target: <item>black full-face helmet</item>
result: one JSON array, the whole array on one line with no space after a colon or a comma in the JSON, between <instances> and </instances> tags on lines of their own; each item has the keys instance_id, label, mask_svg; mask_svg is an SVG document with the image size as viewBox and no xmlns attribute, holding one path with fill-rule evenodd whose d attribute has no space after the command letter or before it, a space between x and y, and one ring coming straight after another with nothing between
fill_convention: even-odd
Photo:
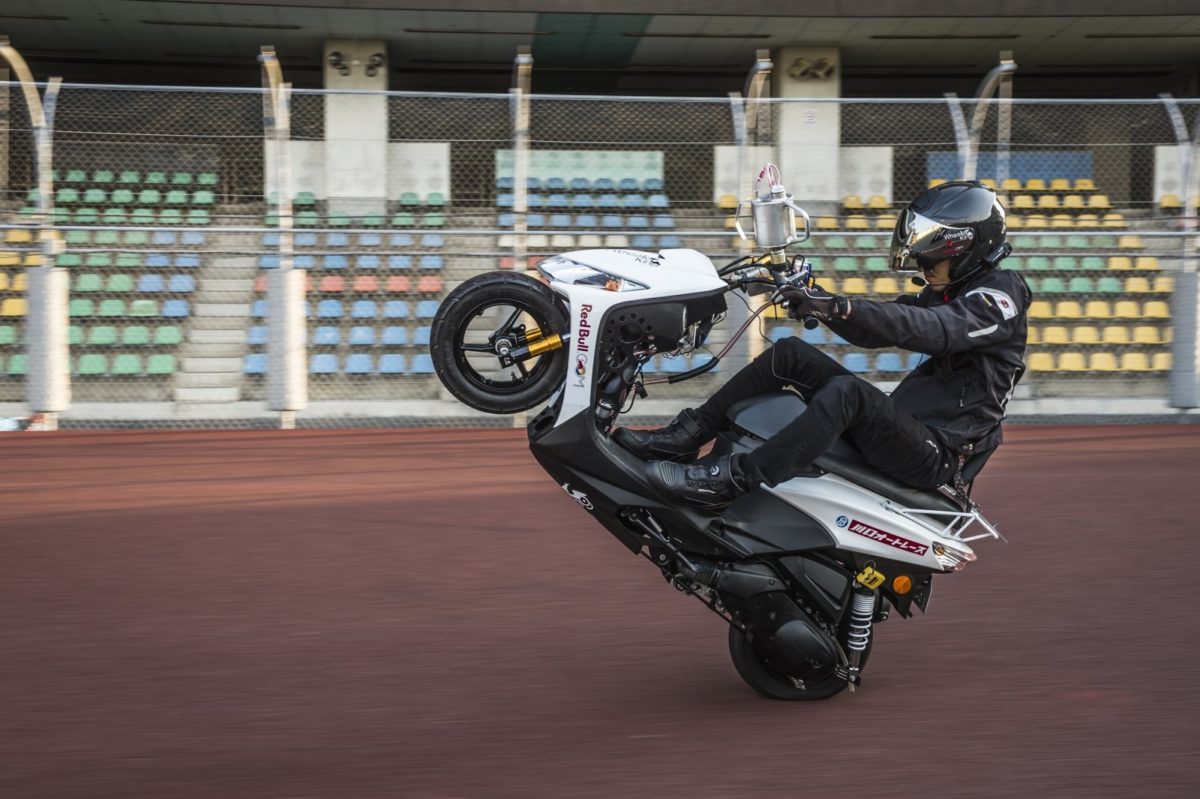
<instances>
[{"instance_id":1,"label":"black full-face helmet","mask_svg":"<svg viewBox=\"0 0 1200 799\"><path fill-rule=\"evenodd\" d=\"M993 267L1007 254L1005 213L993 190L976 181L955 181L942 184L921 193L900 214L892 236L890 267L897 271L919 271L946 259L951 259L950 284L960 283L985 269Z\"/></svg>"}]
</instances>

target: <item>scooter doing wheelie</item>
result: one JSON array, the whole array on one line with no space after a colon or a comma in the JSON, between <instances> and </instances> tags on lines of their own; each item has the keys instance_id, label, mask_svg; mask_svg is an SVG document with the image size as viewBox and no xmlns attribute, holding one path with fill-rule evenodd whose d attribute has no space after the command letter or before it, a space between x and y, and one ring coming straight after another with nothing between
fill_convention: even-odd
<instances>
[{"instance_id":1,"label":"scooter doing wheelie","mask_svg":"<svg viewBox=\"0 0 1200 799\"><path fill-rule=\"evenodd\" d=\"M646 482L643 463L609 438L617 417L657 382L678 383L710 370L765 308L784 302L781 289L812 281L809 264L784 249L809 237L809 218L780 184L777 170L769 164L761 173L755 196L740 207L737 228L744 239L743 209L762 254L741 258L718 270L704 254L686 248L647 252L622 249L592 249L551 256L537 266L542 279L511 272L485 273L463 282L444 300L432 326L431 349L438 376L449 391L471 408L494 413L515 413L549 403L527 423L531 453L565 493L631 551L648 559L678 591L695 596L729 624L728 645L737 673L760 694L777 699L821 699L859 685L871 650L874 626L893 610L906 618L929 603L933 575L957 571L976 559L970 541L1001 538L969 496L969 485L986 455L968 460L956 485L925 492L902 484L868 466L850 442L838 441L808 472L775 487L750 491L718 513L665 500ZM728 427L705 458L754 449L806 408L798 394L783 391L746 400L730 409ZM771 295L713 359L689 371L653 380L642 370L654 355L686 354L703 346L714 325L725 318L727 292Z\"/></svg>"}]
</instances>

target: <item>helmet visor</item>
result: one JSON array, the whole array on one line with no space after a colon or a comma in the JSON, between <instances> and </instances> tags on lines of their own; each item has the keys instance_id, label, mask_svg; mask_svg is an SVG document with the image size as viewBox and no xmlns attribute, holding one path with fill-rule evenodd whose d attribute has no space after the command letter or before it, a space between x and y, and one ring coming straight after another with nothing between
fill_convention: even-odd
<instances>
[{"instance_id":1,"label":"helmet visor","mask_svg":"<svg viewBox=\"0 0 1200 799\"><path fill-rule=\"evenodd\" d=\"M970 227L955 227L949 226L907 209L899 218L892 240L890 267L896 271L918 271L929 268L941 261L957 257L969 251L974 244L975 233Z\"/></svg>"}]
</instances>

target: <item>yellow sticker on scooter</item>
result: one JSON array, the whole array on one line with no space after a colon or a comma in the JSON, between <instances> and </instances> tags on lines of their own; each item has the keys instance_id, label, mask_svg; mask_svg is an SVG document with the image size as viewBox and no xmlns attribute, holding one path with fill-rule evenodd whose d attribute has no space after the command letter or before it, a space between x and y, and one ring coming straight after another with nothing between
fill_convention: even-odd
<instances>
[{"instance_id":1,"label":"yellow sticker on scooter","mask_svg":"<svg viewBox=\"0 0 1200 799\"><path fill-rule=\"evenodd\" d=\"M856 576L857 581L867 589L873 590L882 585L886 578L884 574L871 567L867 567Z\"/></svg>"}]
</instances>

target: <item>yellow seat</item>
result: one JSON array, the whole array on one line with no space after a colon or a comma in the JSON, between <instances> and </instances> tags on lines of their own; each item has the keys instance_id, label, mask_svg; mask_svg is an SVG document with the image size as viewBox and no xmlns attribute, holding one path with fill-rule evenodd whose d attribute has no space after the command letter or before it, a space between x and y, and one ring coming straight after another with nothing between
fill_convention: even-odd
<instances>
[{"instance_id":1,"label":"yellow seat","mask_svg":"<svg viewBox=\"0 0 1200 799\"><path fill-rule=\"evenodd\" d=\"M1170 352L1161 352L1153 354L1151 361L1151 369L1154 371L1169 371L1172 366L1172 357Z\"/></svg>"},{"instance_id":2,"label":"yellow seat","mask_svg":"<svg viewBox=\"0 0 1200 799\"><path fill-rule=\"evenodd\" d=\"M725 217L724 225L725 229L730 230L735 229L736 225L736 221L735 217L731 216L726 218Z\"/></svg>"},{"instance_id":3,"label":"yellow seat","mask_svg":"<svg viewBox=\"0 0 1200 799\"><path fill-rule=\"evenodd\" d=\"M1089 178L1077 178L1074 182L1074 190L1081 192L1091 192L1095 191L1095 185L1093 180Z\"/></svg>"},{"instance_id":4,"label":"yellow seat","mask_svg":"<svg viewBox=\"0 0 1200 799\"><path fill-rule=\"evenodd\" d=\"M30 252L32 253L27 253L24 259L24 265L27 267L34 267L41 266L42 260L41 254L36 252Z\"/></svg>"},{"instance_id":5,"label":"yellow seat","mask_svg":"<svg viewBox=\"0 0 1200 799\"><path fill-rule=\"evenodd\" d=\"M14 228L7 231L5 238L6 243L21 244L34 242L33 232L31 230L22 228Z\"/></svg>"},{"instance_id":6,"label":"yellow seat","mask_svg":"<svg viewBox=\"0 0 1200 799\"><path fill-rule=\"evenodd\" d=\"M1111 318L1112 312L1108 302L1100 300L1093 300L1087 302L1084 307L1083 316L1092 319L1102 319Z\"/></svg>"},{"instance_id":7,"label":"yellow seat","mask_svg":"<svg viewBox=\"0 0 1200 799\"><path fill-rule=\"evenodd\" d=\"M1150 370L1150 364L1148 358L1144 353L1136 352L1126 352L1121 355L1119 367L1121 371L1129 371L1138 372Z\"/></svg>"},{"instance_id":8,"label":"yellow seat","mask_svg":"<svg viewBox=\"0 0 1200 799\"><path fill-rule=\"evenodd\" d=\"M1037 208L1045 210L1057 210L1060 206L1058 197L1055 195L1049 194L1039 195L1037 202Z\"/></svg>"},{"instance_id":9,"label":"yellow seat","mask_svg":"<svg viewBox=\"0 0 1200 799\"><path fill-rule=\"evenodd\" d=\"M1124 256L1110 256L1107 261L1108 269L1115 271L1128 271L1133 269L1133 261L1130 257Z\"/></svg>"},{"instance_id":10,"label":"yellow seat","mask_svg":"<svg viewBox=\"0 0 1200 799\"><path fill-rule=\"evenodd\" d=\"M1034 214L1025 217L1024 223L1026 228L1044 228L1049 226L1048 218L1041 214Z\"/></svg>"},{"instance_id":11,"label":"yellow seat","mask_svg":"<svg viewBox=\"0 0 1200 799\"><path fill-rule=\"evenodd\" d=\"M1033 353L1028 356L1027 364L1029 371L1040 372L1050 372L1055 370L1055 364L1053 356L1049 353Z\"/></svg>"},{"instance_id":12,"label":"yellow seat","mask_svg":"<svg viewBox=\"0 0 1200 799\"><path fill-rule=\"evenodd\" d=\"M831 276L823 275L817 281L821 287L828 292L833 293L837 293L838 289L837 288L838 284L836 278Z\"/></svg>"},{"instance_id":13,"label":"yellow seat","mask_svg":"<svg viewBox=\"0 0 1200 799\"><path fill-rule=\"evenodd\" d=\"M0 251L0 266L17 266L20 264L21 254L15 251Z\"/></svg>"},{"instance_id":14,"label":"yellow seat","mask_svg":"<svg viewBox=\"0 0 1200 799\"><path fill-rule=\"evenodd\" d=\"M1170 319L1170 312L1168 303L1161 301L1151 301L1146 303L1142 310L1141 317L1149 319Z\"/></svg>"},{"instance_id":15,"label":"yellow seat","mask_svg":"<svg viewBox=\"0 0 1200 799\"><path fill-rule=\"evenodd\" d=\"M1088 366L1090 371L1100 371L1105 372L1118 370L1118 365L1117 360L1114 354L1110 352L1095 352L1090 355L1088 359Z\"/></svg>"},{"instance_id":16,"label":"yellow seat","mask_svg":"<svg viewBox=\"0 0 1200 799\"><path fill-rule=\"evenodd\" d=\"M834 217L828 216L822 216L817 219L816 228L819 230L839 230L839 225L838 220Z\"/></svg>"},{"instance_id":17,"label":"yellow seat","mask_svg":"<svg viewBox=\"0 0 1200 799\"><path fill-rule=\"evenodd\" d=\"M1134 235L1120 235L1117 243L1118 249L1143 249L1144 245L1140 236Z\"/></svg>"},{"instance_id":18,"label":"yellow seat","mask_svg":"<svg viewBox=\"0 0 1200 799\"><path fill-rule=\"evenodd\" d=\"M1159 205L1159 209L1166 211L1173 211L1182 210L1183 204L1179 196L1175 194L1165 194L1160 198Z\"/></svg>"},{"instance_id":19,"label":"yellow seat","mask_svg":"<svg viewBox=\"0 0 1200 799\"><path fill-rule=\"evenodd\" d=\"M1155 278L1152 290L1155 293L1172 293L1174 289L1174 277L1170 275L1163 275Z\"/></svg>"},{"instance_id":20,"label":"yellow seat","mask_svg":"<svg viewBox=\"0 0 1200 799\"><path fill-rule=\"evenodd\" d=\"M1064 209L1079 210L1086 207L1085 202L1082 196L1077 194L1071 194L1065 196L1063 199L1062 206Z\"/></svg>"},{"instance_id":21,"label":"yellow seat","mask_svg":"<svg viewBox=\"0 0 1200 799\"><path fill-rule=\"evenodd\" d=\"M1041 339L1042 343L1056 345L1070 343L1070 336L1067 328L1063 326L1047 326L1041 330Z\"/></svg>"},{"instance_id":22,"label":"yellow seat","mask_svg":"<svg viewBox=\"0 0 1200 799\"><path fill-rule=\"evenodd\" d=\"M1032 210L1035 206L1034 198L1031 195L1025 194L1014 196L1011 206L1013 210Z\"/></svg>"},{"instance_id":23,"label":"yellow seat","mask_svg":"<svg viewBox=\"0 0 1200 799\"><path fill-rule=\"evenodd\" d=\"M876 294L889 294L893 295L902 292L896 279L889 277L881 277L874 280L872 286L872 292Z\"/></svg>"},{"instance_id":24,"label":"yellow seat","mask_svg":"<svg viewBox=\"0 0 1200 799\"><path fill-rule=\"evenodd\" d=\"M717 201L717 206L719 209L733 211L738 207L738 201L736 196L732 194L722 194Z\"/></svg>"},{"instance_id":25,"label":"yellow seat","mask_svg":"<svg viewBox=\"0 0 1200 799\"><path fill-rule=\"evenodd\" d=\"M1073 344L1087 345L1100 343L1100 337L1098 329L1092 326L1080 326L1073 329L1071 333L1071 340Z\"/></svg>"},{"instance_id":26,"label":"yellow seat","mask_svg":"<svg viewBox=\"0 0 1200 799\"><path fill-rule=\"evenodd\" d=\"M1133 327L1132 336L1132 343L1137 344L1160 344L1161 340L1158 329L1153 326L1142 325Z\"/></svg>"},{"instance_id":27,"label":"yellow seat","mask_svg":"<svg viewBox=\"0 0 1200 799\"><path fill-rule=\"evenodd\" d=\"M979 183L995 191L997 187L995 180L991 178L980 178Z\"/></svg>"},{"instance_id":28,"label":"yellow seat","mask_svg":"<svg viewBox=\"0 0 1200 799\"><path fill-rule=\"evenodd\" d=\"M906 293L917 294L921 292L924 288L923 286L918 286L910 280L903 283L903 288Z\"/></svg>"},{"instance_id":29,"label":"yellow seat","mask_svg":"<svg viewBox=\"0 0 1200 799\"><path fill-rule=\"evenodd\" d=\"M1095 210L1106 210L1112 208L1108 195L1097 193L1090 196L1088 200L1088 207Z\"/></svg>"},{"instance_id":30,"label":"yellow seat","mask_svg":"<svg viewBox=\"0 0 1200 799\"><path fill-rule=\"evenodd\" d=\"M1070 180L1063 178L1055 178L1051 180L1048 191L1065 193L1071 190Z\"/></svg>"},{"instance_id":31,"label":"yellow seat","mask_svg":"<svg viewBox=\"0 0 1200 799\"><path fill-rule=\"evenodd\" d=\"M896 226L897 216L894 214L883 214L876 217L875 222L875 226L877 230L891 230Z\"/></svg>"},{"instance_id":32,"label":"yellow seat","mask_svg":"<svg viewBox=\"0 0 1200 799\"><path fill-rule=\"evenodd\" d=\"M891 207L891 203L882 195L876 194L870 196L867 203L868 210L886 210Z\"/></svg>"},{"instance_id":33,"label":"yellow seat","mask_svg":"<svg viewBox=\"0 0 1200 799\"><path fill-rule=\"evenodd\" d=\"M1106 326L1102 332L1102 343L1112 345L1125 345L1130 343L1129 332L1127 328L1120 326Z\"/></svg>"},{"instance_id":34,"label":"yellow seat","mask_svg":"<svg viewBox=\"0 0 1200 799\"><path fill-rule=\"evenodd\" d=\"M1173 342L1173 330L1170 326L1162 329L1161 334L1161 341L1165 344L1169 344Z\"/></svg>"},{"instance_id":35,"label":"yellow seat","mask_svg":"<svg viewBox=\"0 0 1200 799\"><path fill-rule=\"evenodd\" d=\"M866 280L862 278L852 277L844 279L841 291L844 294L867 294L867 289Z\"/></svg>"},{"instance_id":36,"label":"yellow seat","mask_svg":"<svg viewBox=\"0 0 1200 799\"><path fill-rule=\"evenodd\" d=\"M1032 319L1052 319L1055 315L1051 303L1039 300L1034 300L1030 305L1027 312L1028 317Z\"/></svg>"},{"instance_id":37,"label":"yellow seat","mask_svg":"<svg viewBox=\"0 0 1200 799\"><path fill-rule=\"evenodd\" d=\"M853 211L863 210L864 206L863 201L859 195L847 195L843 200L842 206L844 210Z\"/></svg>"},{"instance_id":38,"label":"yellow seat","mask_svg":"<svg viewBox=\"0 0 1200 799\"><path fill-rule=\"evenodd\" d=\"M1060 355L1058 363L1058 371L1073 372L1081 372L1088 370L1086 359L1082 353L1072 352L1068 352Z\"/></svg>"},{"instance_id":39,"label":"yellow seat","mask_svg":"<svg viewBox=\"0 0 1200 799\"><path fill-rule=\"evenodd\" d=\"M22 317L26 315L27 305L25 298L5 298L0 304L0 317Z\"/></svg>"},{"instance_id":40,"label":"yellow seat","mask_svg":"<svg viewBox=\"0 0 1200 799\"><path fill-rule=\"evenodd\" d=\"M1138 270L1151 271L1155 271L1159 270L1159 262L1156 256L1138 256L1135 261L1134 268Z\"/></svg>"},{"instance_id":41,"label":"yellow seat","mask_svg":"<svg viewBox=\"0 0 1200 799\"><path fill-rule=\"evenodd\" d=\"M1022 185L1020 180L1015 178L1007 178L1002 181L1000 188L1004 192L1018 192L1022 190Z\"/></svg>"},{"instance_id":42,"label":"yellow seat","mask_svg":"<svg viewBox=\"0 0 1200 799\"><path fill-rule=\"evenodd\" d=\"M1141 318L1142 314L1137 302L1130 300L1122 300L1114 303L1112 313L1113 318L1126 319L1136 319Z\"/></svg>"},{"instance_id":43,"label":"yellow seat","mask_svg":"<svg viewBox=\"0 0 1200 799\"><path fill-rule=\"evenodd\" d=\"M847 217L845 225L846 230L859 231L870 230L870 225L868 220L865 216L857 215Z\"/></svg>"},{"instance_id":44,"label":"yellow seat","mask_svg":"<svg viewBox=\"0 0 1200 799\"><path fill-rule=\"evenodd\" d=\"M1056 214L1051 217L1050 226L1052 228L1074 228L1074 221L1071 216L1064 214Z\"/></svg>"},{"instance_id":45,"label":"yellow seat","mask_svg":"<svg viewBox=\"0 0 1200 799\"><path fill-rule=\"evenodd\" d=\"M1077 319L1085 317L1078 301L1059 301L1055 307L1054 315L1058 318L1069 319Z\"/></svg>"},{"instance_id":46,"label":"yellow seat","mask_svg":"<svg viewBox=\"0 0 1200 799\"><path fill-rule=\"evenodd\" d=\"M1144 277L1137 276L1128 278L1125 282L1124 289L1126 293L1151 293L1151 287L1148 279Z\"/></svg>"},{"instance_id":47,"label":"yellow seat","mask_svg":"<svg viewBox=\"0 0 1200 799\"><path fill-rule=\"evenodd\" d=\"M0 272L0 291L4 291L8 290L9 280L7 273L3 272Z\"/></svg>"},{"instance_id":48,"label":"yellow seat","mask_svg":"<svg viewBox=\"0 0 1200 799\"><path fill-rule=\"evenodd\" d=\"M948 181L945 179L939 178L935 178L929 180L927 188L933 188L943 184Z\"/></svg>"},{"instance_id":49,"label":"yellow seat","mask_svg":"<svg viewBox=\"0 0 1200 799\"><path fill-rule=\"evenodd\" d=\"M24 293L27 289L27 277L26 273L22 272L14 275L10 284L10 291L18 293Z\"/></svg>"},{"instance_id":50,"label":"yellow seat","mask_svg":"<svg viewBox=\"0 0 1200 799\"><path fill-rule=\"evenodd\" d=\"M1025 182L1025 190L1031 192L1042 192L1046 191L1047 187L1044 179L1040 178L1031 178Z\"/></svg>"},{"instance_id":51,"label":"yellow seat","mask_svg":"<svg viewBox=\"0 0 1200 799\"><path fill-rule=\"evenodd\" d=\"M1006 220L1007 229L1019 229L1025 227L1021 217L1014 215L1008 217Z\"/></svg>"},{"instance_id":52,"label":"yellow seat","mask_svg":"<svg viewBox=\"0 0 1200 799\"><path fill-rule=\"evenodd\" d=\"M1038 344L1043 343L1041 339L1041 328L1034 326L1029 326L1027 329L1027 335L1026 344Z\"/></svg>"},{"instance_id":53,"label":"yellow seat","mask_svg":"<svg viewBox=\"0 0 1200 799\"><path fill-rule=\"evenodd\" d=\"M1128 225L1122 214L1115 212L1104 214L1102 222L1102 227L1107 228L1122 229L1126 229Z\"/></svg>"},{"instance_id":54,"label":"yellow seat","mask_svg":"<svg viewBox=\"0 0 1200 799\"><path fill-rule=\"evenodd\" d=\"M1094 214L1087 213L1089 214L1080 214L1076 220L1076 226L1079 228L1093 228L1101 226L1099 218Z\"/></svg>"}]
</instances>

